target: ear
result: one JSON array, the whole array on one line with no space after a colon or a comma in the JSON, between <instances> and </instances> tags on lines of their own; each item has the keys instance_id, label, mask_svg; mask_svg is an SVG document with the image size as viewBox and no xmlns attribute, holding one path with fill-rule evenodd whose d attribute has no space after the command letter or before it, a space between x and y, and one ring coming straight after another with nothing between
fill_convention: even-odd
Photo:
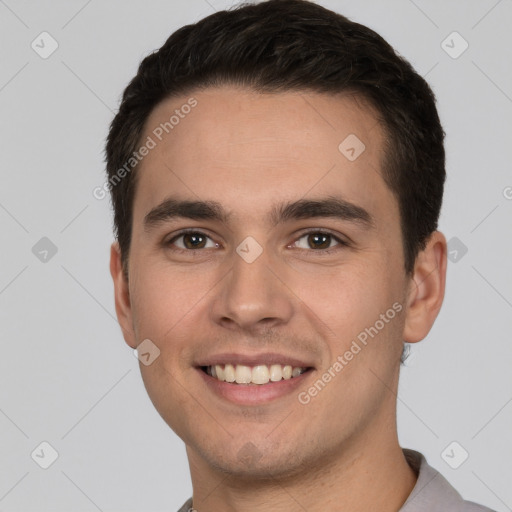
<instances>
[{"instance_id":1,"label":"ear","mask_svg":"<svg viewBox=\"0 0 512 512\"><path fill-rule=\"evenodd\" d=\"M120 247L118 243L114 242L111 247L110 262L110 272L114 283L115 303L115 307L118 321L122 330L125 341L130 347L135 349L137 345L133 325L133 321L130 298L129 291L128 280L123 269Z\"/></svg>"},{"instance_id":2,"label":"ear","mask_svg":"<svg viewBox=\"0 0 512 512\"><path fill-rule=\"evenodd\" d=\"M430 237L424 250L418 254L409 286L405 324L403 338L407 343L415 343L425 338L430 330L439 312L444 298L446 277L447 257L447 244L444 235L436 230Z\"/></svg>"}]
</instances>

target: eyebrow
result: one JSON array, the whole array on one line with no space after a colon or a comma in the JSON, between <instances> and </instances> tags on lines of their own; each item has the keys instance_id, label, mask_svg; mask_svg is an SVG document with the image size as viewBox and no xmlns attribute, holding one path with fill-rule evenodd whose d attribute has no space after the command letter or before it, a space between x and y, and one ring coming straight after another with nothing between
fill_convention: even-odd
<instances>
[{"instance_id":1,"label":"eyebrow","mask_svg":"<svg viewBox=\"0 0 512 512\"><path fill-rule=\"evenodd\" d=\"M366 229L372 228L375 224L373 216L365 209L344 199L332 196L324 198L314 199L301 199L296 201L277 204L272 207L267 217L268 223L273 227L278 224L293 220L324 217L339 219L357 224ZM227 224L232 215L225 211L220 203L213 201L200 201L180 200L173 198L168 198L147 213L144 219L144 228L147 232L160 224L178 218L185 218L195 220L207 220L216 221Z\"/></svg>"}]
</instances>

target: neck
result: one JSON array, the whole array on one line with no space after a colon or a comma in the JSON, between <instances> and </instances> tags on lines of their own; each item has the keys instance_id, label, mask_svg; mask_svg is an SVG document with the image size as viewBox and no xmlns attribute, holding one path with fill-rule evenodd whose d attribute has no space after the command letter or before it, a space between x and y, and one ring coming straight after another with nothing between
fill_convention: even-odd
<instances>
[{"instance_id":1,"label":"neck","mask_svg":"<svg viewBox=\"0 0 512 512\"><path fill-rule=\"evenodd\" d=\"M188 447L188 452L194 493L193 506L199 512L212 512L220 510L224 512L240 512L249 510L256 512L272 510L278 512L294 509L312 512L330 510L360 512L377 509L381 512L397 512L406 500L415 485L417 477L406 461L397 439L395 419L388 418L387 422L377 422L357 439L353 439L331 452L330 456L324 455L321 460L310 464L303 471L287 477L272 477L264 480L242 479L233 474L219 473Z\"/></svg>"}]
</instances>

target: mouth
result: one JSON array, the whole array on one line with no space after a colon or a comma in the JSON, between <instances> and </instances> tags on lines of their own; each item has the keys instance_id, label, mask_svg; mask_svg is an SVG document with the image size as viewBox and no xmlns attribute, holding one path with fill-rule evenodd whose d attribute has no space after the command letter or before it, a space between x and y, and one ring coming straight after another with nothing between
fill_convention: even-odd
<instances>
[{"instance_id":1,"label":"mouth","mask_svg":"<svg viewBox=\"0 0 512 512\"><path fill-rule=\"evenodd\" d=\"M315 367L306 359L297 358L292 355L288 355L276 353L254 354L225 353L210 356L197 362L194 366L197 372L209 393L217 399L239 406L259 406L292 397L313 378Z\"/></svg>"},{"instance_id":2,"label":"mouth","mask_svg":"<svg viewBox=\"0 0 512 512\"><path fill-rule=\"evenodd\" d=\"M232 363L226 363L199 367L205 374L219 381L239 385L255 385L260 386L279 382L294 379L311 370L311 367L297 366L293 366L289 364L259 364L254 366Z\"/></svg>"},{"instance_id":3,"label":"mouth","mask_svg":"<svg viewBox=\"0 0 512 512\"><path fill-rule=\"evenodd\" d=\"M308 377L314 373L314 368L305 366L293 366L289 364L257 364L253 365L227 363L195 367L201 377L207 389L215 396L222 400L238 406L259 406L272 403L286 397L292 397L298 393L300 388L307 385Z\"/></svg>"}]
</instances>

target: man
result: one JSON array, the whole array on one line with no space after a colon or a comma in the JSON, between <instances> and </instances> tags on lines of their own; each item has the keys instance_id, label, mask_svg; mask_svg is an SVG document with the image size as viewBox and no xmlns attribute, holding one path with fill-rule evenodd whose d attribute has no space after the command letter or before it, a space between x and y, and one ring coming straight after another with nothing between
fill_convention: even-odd
<instances>
[{"instance_id":1,"label":"man","mask_svg":"<svg viewBox=\"0 0 512 512\"><path fill-rule=\"evenodd\" d=\"M424 80L375 32L315 4L300 0L272 0L215 14L175 32L159 50L145 59L124 93L120 110L111 125L106 152L117 239L110 252L117 314L127 345L138 350L142 375L148 394L161 416L186 444L194 495L181 509L203 512L278 511L479 511L490 510L465 501L419 453L399 447L396 425L396 395L404 342L417 343L427 335L440 309L445 290L446 240L437 229L445 179L443 137L433 94Z\"/></svg>"}]
</instances>

